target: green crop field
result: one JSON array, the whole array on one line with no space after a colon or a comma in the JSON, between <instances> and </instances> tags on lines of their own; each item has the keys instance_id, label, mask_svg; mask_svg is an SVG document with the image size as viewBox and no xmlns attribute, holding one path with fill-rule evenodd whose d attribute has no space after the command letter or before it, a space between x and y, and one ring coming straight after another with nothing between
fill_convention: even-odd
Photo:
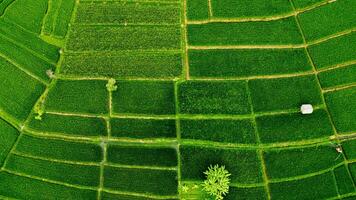
<instances>
[{"instance_id":1,"label":"green crop field","mask_svg":"<svg viewBox=\"0 0 356 200\"><path fill-rule=\"evenodd\" d=\"M227 200L338 200L356 200L356 0L0 0L0 199L43 200L47 199L70 200L222 200L211 196L203 183L210 176L206 171L215 165L224 166L228 173L228 193L222 197ZM312 114L302 115L300 107L304 104L311 104L314 110Z\"/></svg>"}]
</instances>

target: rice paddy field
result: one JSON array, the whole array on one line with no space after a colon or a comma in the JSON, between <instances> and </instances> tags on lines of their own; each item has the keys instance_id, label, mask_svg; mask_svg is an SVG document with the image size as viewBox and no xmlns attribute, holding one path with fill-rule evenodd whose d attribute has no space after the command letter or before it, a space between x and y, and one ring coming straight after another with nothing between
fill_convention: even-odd
<instances>
[{"instance_id":1,"label":"rice paddy field","mask_svg":"<svg viewBox=\"0 0 356 200\"><path fill-rule=\"evenodd\" d=\"M0 0L0 199L127 200L196 200L215 199L203 190L204 173L210 165L224 166L231 175L228 194L223 197L228 200L259 200L356 199L356 0ZM311 104L315 111L307 116L300 113L301 104Z\"/></svg>"}]
</instances>

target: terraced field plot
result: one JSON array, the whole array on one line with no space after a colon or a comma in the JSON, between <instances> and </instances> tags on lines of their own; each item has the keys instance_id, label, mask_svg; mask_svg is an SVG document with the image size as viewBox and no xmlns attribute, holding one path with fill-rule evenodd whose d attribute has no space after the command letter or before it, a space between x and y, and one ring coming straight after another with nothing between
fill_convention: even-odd
<instances>
[{"instance_id":1,"label":"terraced field plot","mask_svg":"<svg viewBox=\"0 0 356 200\"><path fill-rule=\"evenodd\" d=\"M203 172L211 165L224 165L231 174L230 190L225 199L352 199L356 198L356 14L356 1L352 0L150 0L0 0L0 199L212 199L202 190ZM305 103L312 104L315 111L310 115L300 115L299 106Z\"/></svg>"}]
</instances>

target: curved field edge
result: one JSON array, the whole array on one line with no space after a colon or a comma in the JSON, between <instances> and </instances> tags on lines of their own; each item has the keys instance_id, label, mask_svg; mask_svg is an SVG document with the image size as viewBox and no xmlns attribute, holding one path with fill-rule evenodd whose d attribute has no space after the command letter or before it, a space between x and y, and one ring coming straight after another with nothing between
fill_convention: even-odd
<instances>
[{"instance_id":1,"label":"curved field edge","mask_svg":"<svg viewBox=\"0 0 356 200\"><path fill-rule=\"evenodd\" d=\"M5 70L1 77L0 105L2 137L5 143L0 152L1 170L0 195L20 199L39 199L49 196L65 199L163 199L204 198L200 186L204 172L211 163L225 165L233 175L228 199L245 198L249 199L320 198L346 199L355 195L355 142L354 104L355 92L353 41L355 37L352 15L341 15L340 9L353 9L356 3L350 1L316 1L312 4L301 1L275 5L279 7L273 13L258 0L254 2L258 7L252 11L242 4L238 9L244 16L223 8L239 5L213 1L155 1L149 2L131 1L125 2L79 1L64 5L59 1L39 1L30 5L18 0L8 5L1 19L0 46L1 67ZM314 104L316 111L306 118L298 113L298 105L306 102ZM21 15L29 5L35 14L29 24ZM111 77L116 79L117 91L107 91L106 84ZM192 9L209 15L193 21L189 14ZM36 120L39 106L43 111L42 120ZM344 152L340 156L335 149L339 143ZM327 15L326 19L314 20L320 14ZM291 31L282 35L277 32L286 28ZM153 10L157 12L149 16L141 14ZM261 26L265 32L252 31ZM262 36L271 30L276 34ZM333 29L326 24L339 24ZM127 11L117 16L117 10ZM234 37L239 32L243 37ZM222 33L216 38L210 36ZM30 187L39 188L35 192Z\"/></svg>"}]
</instances>

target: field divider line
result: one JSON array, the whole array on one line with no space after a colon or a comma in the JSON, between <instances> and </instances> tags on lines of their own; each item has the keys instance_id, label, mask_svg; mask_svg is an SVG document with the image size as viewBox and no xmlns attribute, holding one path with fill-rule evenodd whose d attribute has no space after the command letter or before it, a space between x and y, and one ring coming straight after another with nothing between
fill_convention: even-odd
<instances>
[{"instance_id":1,"label":"field divider line","mask_svg":"<svg viewBox=\"0 0 356 200\"><path fill-rule=\"evenodd\" d=\"M42 35L45 33L43 32L44 28L45 22L48 17L50 10L51 12L52 2L54 0L48 0L47 7L44 17L42 19L41 23L41 27L40 34L38 35Z\"/></svg>"},{"instance_id":2,"label":"field divider line","mask_svg":"<svg viewBox=\"0 0 356 200\"><path fill-rule=\"evenodd\" d=\"M103 54L107 57L115 57L119 55L126 54L130 54L134 53L139 54L176 54L184 52L184 50L180 49L137 49L133 50L102 50L104 51L98 50L82 50L76 51L70 50L66 50L65 52L68 56L68 54L73 55L77 54L81 55L86 54L98 55ZM105 54L109 54L110 55L105 55Z\"/></svg>"},{"instance_id":3,"label":"field divider line","mask_svg":"<svg viewBox=\"0 0 356 200\"><path fill-rule=\"evenodd\" d=\"M210 20L213 16L213 9L211 0L207 0L208 2L208 17Z\"/></svg>"},{"instance_id":4,"label":"field divider line","mask_svg":"<svg viewBox=\"0 0 356 200\"><path fill-rule=\"evenodd\" d=\"M356 31L356 28L351 28L353 29L350 29L338 32L337 33L326 36L319 39L314 40L312 41L306 42L306 45L307 47L319 44L321 44L329 40L333 39L347 35L348 35Z\"/></svg>"},{"instance_id":5,"label":"field divider line","mask_svg":"<svg viewBox=\"0 0 356 200\"><path fill-rule=\"evenodd\" d=\"M345 194L335 197L325 199L327 200L338 200L350 197L352 197L356 196L356 192L353 192Z\"/></svg>"},{"instance_id":6,"label":"field divider line","mask_svg":"<svg viewBox=\"0 0 356 200\"><path fill-rule=\"evenodd\" d=\"M305 46L305 44L291 44L281 45L277 44L279 45L212 45L206 46L192 45L188 45L188 49L191 50L224 50L245 49L297 49L304 48Z\"/></svg>"},{"instance_id":7,"label":"field divider line","mask_svg":"<svg viewBox=\"0 0 356 200\"><path fill-rule=\"evenodd\" d=\"M333 172L334 169L338 167L343 166L345 163L345 161L343 161L329 168L315 172L302 175L291 177L284 178L272 179L269 181L272 183L279 183L284 182L295 181L304 179L313 177L319 175L325 174L326 173Z\"/></svg>"},{"instance_id":8,"label":"field divider line","mask_svg":"<svg viewBox=\"0 0 356 200\"><path fill-rule=\"evenodd\" d=\"M139 197L150 199L165 200L167 200L174 199L174 200L178 198L178 196L164 196L149 194L140 193L132 192L119 191L110 189L103 189L103 191L108 193L120 195L125 195Z\"/></svg>"},{"instance_id":9,"label":"field divider line","mask_svg":"<svg viewBox=\"0 0 356 200\"><path fill-rule=\"evenodd\" d=\"M18 130L16 131L21 131L21 121L17 119L9 114L2 110L2 108L0 108L0 119L1 119L16 129Z\"/></svg>"},{"instance_id":10,"label":"field divider line","mask_svg":"<svg viewBox=\"0 0 356 200\"><path fill-rule=\"evenodd\" d=\"M337 196L340 197L340 193L337 182L336 177L334 170L331 171L331 172L334 185L334 186L336 189Z\"/></svg>"},{"instance_id":11,"label":"field divider line","mask_svg":"<svg viewBox=\"0 0 356 200\"><path fill-rule=\"evenodd\" d=\"M267 173L266 166L264 159L263 153L263 149L258 148L256 152L259 160L260 160L260 165L262 173L262 178L264 183L264 187L267 195L267 199L271 199L271 194L269 185L269 181ZM256 119L256 116L254 112L253 102L251 93L249 85L249 80L245 81L245 85L248 98L248 102L250 106L250 111L253 116L252 120L257 146L260 147L261 143L261 141L259 135Z\"/></svg>"},{"instance_id":12,"label":"field divider line","mask_svg":"<svg viewBox=\"0 0 356 200\"><path fill-rule=\"evenodd\" d=\"M48 132L38 131L27 128L25 128L24 131L27 131L23 134L35 137L40 137L46 139L55 139L72 142L78 142L87 143L94 144L92 143L100 144L101 140L102 140L102 136L90 136L76 135L74 136L70 134L66 134L55 132ZM124 138L111 138L107 141L111 143L130 144L134 145L138 144L142 146L149 145L165 146L165 145L169 146L177 143L177 142L176 138L172 139L163 138L147 139Z\"/></svg>"},{"instance_id":13,"label":"field divider line","mask_svg":"<svg viewBox=\"0 0 356 200\"><path fill-rule=\"evenodd\" d=\"M169 27L174 26L179 27L182 25L179 23L124 23L120 22L122 23L75 23L75 26L88 26L86 27L94 26L98 26L115 27L124 27L141 26L160 27Z\"/></svg>"},{"instance_id":14,"label":"field divider line","mask_svg":"<svg viewBox=\"0 0 356 200\"><path fill-rule=\"evenodd\" d=\"M58 163L74 165L87 166L94 166L99 167L100 165L99 163L95 162L89 162L73 161L60 159L48 158L40 156L36 156L25 153L19 152L15 150L12 154L18 156L22 157L27 158L44 161L46 161L54 163Z\"/></svg>"},{"instance_id":15,"label":"field divider line","mask_svg":"<svg viewBox=\"0 0 356 200\"><path fill-rule=\"evenodd\" d=\"M336 138L337 139L338 133L335 124L334 120L331 115L325 99L324 93L320 82L321 82L314 62L313 59L310 54L308 47L306 45L305 49L308 58L313 68L313 70L315 73L315 77L317 81L318 86L320 91L320 96L322 100L322 102L325 106L325 110L327 114L334 133L334 135ZM306 40L304 32L299 20L297 12L294 17L296 21L298 28L303 39L304 44L306 44ZM344 151L341 153L345 163L346 161L347 163L347 159ZM353 181L352 176L350 171L348 167L347 170L349 176ZM292 0L289 0L294 10L295 10L295 6ZM338 191L338 187L336 184L336 191ZM340 143L340 140L337 140L337 142Z\"/></svg>"},{"instance_id":16,"label":"field divider line","mask_svg":"<svg viewBox=\"0 0 356 200\"><path fill-rule=\"evenodd\" d=\"M351 60L353 61L350 61L334 65L329 67L318 69L317 70L318 73L320 73L334 70L342 68L346 68L348 67L356 64L356 60Z\"/></svg>"},{"instance_id":17,"label":"field divider line","mask_svg":"<svg viewBox=\"0 0 356 200\"><path fill-rule=\"evenodd\" d=\"M339 136L334 136L330 139L335 139L339 141L346 140L344 141L356 139L356 132L351 132L349 133L344 133L337 135Z\"/></svg>"},{"instance_id":18,"label":"field divider line","mask_svg":"<svg viewBox=\"0 0 356 200\"><path fill-rule=\"evenodd\" d=\"M183 63L182 61L183 69L183 73L182 75L185 80L189 80L190 78L189 58L188 55L188 41L187 24L187 20L188 22L187 15L187 1L189 0L181 0L182 2L182 7L181 5L182 12L181 22L182 20L182 29L181 27L182 33L181 32L182 38L182 47L183 51L182 55Z\"/></svg>"},{"instance_id":19,"label":"field divider line","mask_svg":"<svg viewBox=\"0 0 356 200\"><path fill-rule=\"evenodd\" d=\"M3 58L4 59L15 67L29 76L33 79L37 81L46 86L50 85L49 84L46 80L44 80L41 78L37 76L28 70L24 68L11 59L6 56L0 52L0 58Z\"/></svg>"},{"instance_id":20,"label":"field divider line","mask_svg":"<svg viewBox=\"0 0 356 200\"><path fill-rule=\"evenodd\" d=\"M230 187L241 188L249 188L264 187L265 184L263 183L238 183L234 182L229 184ZM188 181L181 181L185 184L194 184L201 185L203 182L203 180L199 181L199 180L194 181L190 180L186 180Z\"/></svg>"},{"instance_id":21,"label":"field divider line","mask_svg":"<svg viewBox=\"0 0 356 200\"><path fill-rule=\"evenodd\" d=\"M31 55L40 59L48 63L48 64L55 65L56 65L56 63L44 56L39 54L35 51L24 45L23 45L17 41L11 38L10 38L4 34L2 33L0 33L0 37L4 38L6 40L11 43L16 45L22 48L28 52L32 54Z\"/></svg>"},{"instance_id":22,"label":"field divider line","mask_svg":"<svg viewBox=\"0 0 356 200\"><path fill-rule=\"evenodd\" d=\"M2 170L5 172L13 175L22 177L36 180L57 185L73 188L80 189L96 191L96 188L91 186L85 186L81 185L73 184L66 183L61 181L57 181L45 178L32 175L27 174L20 172L15 171L7 169Z\"/></svg>"},{"instance_id":23,"label":"field divider line","mask_svg":"<svg viewBox=\"0 0 356 200\"><path fill-rule=\"evenodd\" d=\"M348 84L334 87L327 88L322 90L323 93L335 92L337 91L351 88L356 87L356 83L350 83L352 84Z\"/></svg>"},{"instance_id":24,"label":"field divider line","mask_svg":"<svg viewBox=\"0 0 356 200\"><path fill-rule=\"evenodd\" d=\"M105 163L104 166L112 167L116 168L127 169L136 169L149 170L153 170L170 171L177 171L178 169L177 167L173 167L157 166L138 165L127 165L121 164L109 163Z\"/></svg>"},{"instance_id":25,"label":"field divider line","mask_svg":"<svg viewBox=\"0 0 356 200\"><path fill-rule=\"evenodd\" d=\"M54 115L69 116L74 116L86 118L99 118L104 119L108 118L115 119L146 119L169 120L173 120L178 117L181 119L189 119L193 120L206 119L218 119L237 120L250 119L254 117L272 116L276 115L291 114L295 114L300 112L299 109L287 109L283 110L270 111L260 112L255 112L252 114L233 115L225 114L182 114L178 113L175 115L162 115L136 114L118 113L114 113L109 116L104 114L98 114L84 113L74 112L50 111L46 111L45 113ZM325 105L314 105L314 110L325 109Z\"/></svg>"},{"instance_id":26,"label":"field divider line","mask_svg":"<svg viewBox=\"0 0 356 200\"><path fill-rule=\"evenodd\" d=\"M177 167L178 185L178 194L180 198L181 196L181 188L183 187L182 180L182 163L180 147L181 143L181 130L179 114L180 110L179 109L178 87L179 82L177 81L175 82L174 83L174 94L175 112L175 120L176 136L178 144L177 145ZM188 0L183 0L181 1L185 2Z\"/></svg>"},{"instance_id":27,"label":"field divider line","mask_svg":"<svg viewBox=\"0 0 356 200\"><path fill-rule=\"evenodd\" d=\"M105 2L101 0L80 0L81 5L82 4L89 3L101 3L99 4L106 3L120 3L118 2L125 3L138 3L157 4L155 3L164 4L170 4L175 5L173 4L178 4L181 2L177 1L170 1L148 0L105 0Z\"/></svg>"}]
</instances>

